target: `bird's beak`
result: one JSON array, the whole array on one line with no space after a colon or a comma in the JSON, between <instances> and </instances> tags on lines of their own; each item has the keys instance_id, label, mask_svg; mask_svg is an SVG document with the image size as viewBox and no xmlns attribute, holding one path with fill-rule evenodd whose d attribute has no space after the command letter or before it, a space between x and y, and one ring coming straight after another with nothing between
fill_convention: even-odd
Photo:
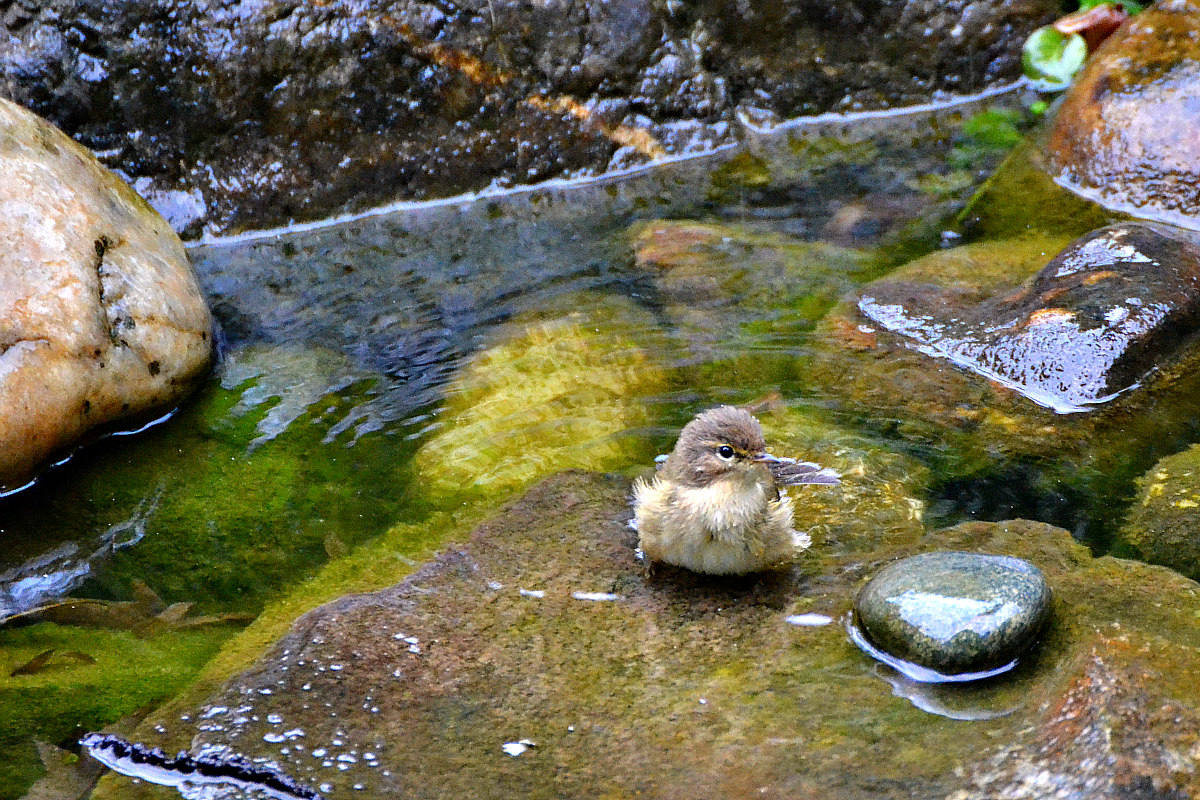
<instances>
[{"instance_id":1,"label":"bird's beak","mask_svg":"<svg viewBox=\"0 0 1200 800\"><path fill-rule=\"evenodd\" d=\"M769 465L785 463L788 460L782 459L764 451L753 456L752 460L756 462L765 463Z\"/></svg>"}]
</instances>

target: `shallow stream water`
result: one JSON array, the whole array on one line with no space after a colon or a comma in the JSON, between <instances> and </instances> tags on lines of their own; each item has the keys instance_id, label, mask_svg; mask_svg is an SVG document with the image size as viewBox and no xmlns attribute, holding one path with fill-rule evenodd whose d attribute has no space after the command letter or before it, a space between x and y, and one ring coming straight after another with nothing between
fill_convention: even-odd
<instances>
[{"instance_id":1,"label":"shallow stream water","mask_svg":"<svg viewBox=\"0 0 1200 800\"><path fill-rule=\"evenodd\" d=\"M0 760L10 763L0 781L0 798L17 797L40 771L34 740L61 745L178 692L239 626L321 567L391 527L470 502L470 480L446 487L414 467L414 454L449 424L462 365L532 321L611 325L666 375L643 399L649 413L614 438L629 462L604 464L634 475L671 444L676 429L698 409L720 402L780 404L848 420L822 386L803 384L791 366L809 353L806 333L842 294L910 258L959 240L953 216L1013 143L1007 134L1028 123L1017 97L998 96L939 110L821 120L751 135L747 145L622 176L389 209L355 218L192 245L190 256L222 329L222 354L209 382L169 419L136 435L113 437L86 448L25 492L0 500L0 609L7 617L79 597L97 602L61 606L54 616L17 618L0 632ZM761 301L753 283L679 292L664 286L637 256L637 226L665 219L729 227L727 259L785 245L825 247L804 293L781 306ZM1000 486L963 487L934 509L945 523L983 514L998 518L1022 512L1070 525L1073 510L1060 498L1029 498ZM430 533L407 543L396 558L419 560L443 543ZM1003 109L988 128L962 126L992 107ZM570 456L552 455L535 464L537 474L549 474ZM508 445L486 438L475 443L483 453Z\"/></svg>"}]
</instances>

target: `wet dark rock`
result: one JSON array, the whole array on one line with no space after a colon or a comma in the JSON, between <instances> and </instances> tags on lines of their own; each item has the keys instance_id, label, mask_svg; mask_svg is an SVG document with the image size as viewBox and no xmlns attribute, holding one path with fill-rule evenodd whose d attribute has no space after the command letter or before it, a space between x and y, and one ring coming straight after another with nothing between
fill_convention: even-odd
<instances>
[{"instance_id":1,"label":"wet dark rock","mask_svg":"<svg viewBox=\"0 0 1200 800\"><path fill-rule=\"evenodd\" d=\"M1164 565L1192 578L1200 577L1200 445L1194 445L1181 452L1163 458L1138 480L1138 490L1125 521L1117 533L1118 546L1149 562Z\"/></svg>"},{"instance_id":2,"label":"wet dark rock","mask_svg":"<svg viewBox=\"0 0 1200 800\"><path fill-rule=\"evenodd\" d=\"M1114 209L1193 228L1200 228L1200 143L1194 133L1200 121L1200 9L1200 4L1191 0L1164 0L1127 22L1104 44L1075 79L1060 108L1046 142L1049 170L1065 185Z\"/></svg>"},{"instance_id":3,"label":"wet dark rock","mask_svg":"<svg viewBox=\"0 0 1200 800\"><path fill-rule=\"evenodd\" d=\"M954 290L898 281L880 281L865 290L858 306L864 314L882 326L912 341L917 348L998 382L1059 413L1083 411L1138 385L1141 378L1161 363L1200 323L1200 236L1172 227L1129 223L1108 227L1079 238L1051 260L1030 282L1013 291L979 301Z\"/></svg>"},{"instance_id":4,"label":"wet dark rock","mask_svg":"<svg viewBox=\"0 0 1200 800\"><path fill-rule=\"evenodd\" d=\"M547 480L470 533L466 544L448 550L390 589L344 597L297 620L291 631L243 674L145 721L130 738L167 751L226 748L269 763L329 798L392 797L730 796L854 798L946 797L964 788L963 774L986 776L980 741L1032 752L1053 728L1057 708L1078 708L1079 666L1097 644L1125 637L1162 643L1144 655L1104 660L1116 683L1139 688L1142 714L1121 717L1133 726L1108 740L1090 736L1069 746L1080 763L1099 758L1116 785L1142 780L1144 745L1160 741L1179 756L1175 773L1151 772L1162 791L1186 793L1198 768L1196 751L1175 747L1196 734L1157 709L1194 695L1194 671L1200 667L1196 584L1161 568L1109 558L1094 559L1063 530L1035 522L967 523L894 546L869 536L876 517L845 507L831 525L863 528L842 539L860 548L830 556L820 538L792 572L767 579L717 579L674 572L646 579L633 554L627 479L569 472ZM927 549L1020 553L1055 586L1056 616L1037 647L1001 680L956 686L956 709L978 708L972 724L926 712L894 695L878 664L848 644L836 619L847 613L862 577L906 552ZM95 800L144 798L150 794L127 778L109 774L93 794ZM1077 777L1064 768L1044 788L1049 797ZM1020 777L993 786L993 796L1020 796ZM1092 694L1094 730L1103 730L1104 697ZM261 646L262 631L250 629L243 644ZM1155 680L1145 681L1139 659L1150 659ZM831 619L810 628L792 619Z\"/></svg>"},{"instance_id":5,"label":"wet dark rock","mask_svg":"<svg viewBox=\"0 0 1200 800\"><path fill-rule=\"evenodd\" d=\"M999 519L1031 515L1069 527L1080 537L1106 544L1119 522L1112 510L1133 494L1133 481L1160 459L1194 442L1200 411L1200 350L1187 335L1187 314L1176 317L1179 324L1150 339L1157 352L1133 349L1116 365L1141 364L1149 370L1137 378L1139 388L1125 391L1088 413L1063 414L1032 402L1011 380L1002 382L927 354L927 348L865 316L855 302L844 302L832 309L813 331L811 357L798 362L798 376L832 408L870 430L924 453L942 477L942 501L976 517ZM981 307L994 309L996 323L1021 319L1013 308L1003 309L995 299L1009 296L1026 303L1036 283L1031 279L1070 242L1063 238L1031 235L1002 241L974 244L937 252L911 262L861 290L863 295L896 297L934 320L961 334L966 327L950 321L951 312L933 305L935 297L968 314ZM1079 299L1109 280L1118 288L1129 280L1100 268L1095 286L1072 286L1072 275L1053 281L1069 290L1059 299L1049 298L1049 309L1063 300L1075 302L1079 319L1099 319L1122 298L1117 291L1110 299L1114 305L1090 307ZM1152 277L1156 290L1187 287L1180 272L1171 278ZM1137 263L1129 263L1128 277L1137 275ZM1006 331L986 334L993 342ZM1175 244L1182 253L1192 247Z\"/></svg>"},{"instance_id":6,"label":"wet dark rock","mask_svg":"<svg viewBox=\"0 0 1200 800\"><path fill-rule=\"evenodd\" d=\"M872 643L897 658L949 675L985 672L1013 662L1031 643L1050 613L1051 592L1042 573L1029 562L1009 556L958 552L935 552L912 556L890 564L871 578L858 594L854 604L857 617Z\"/></svg>"},{"instance_id":7,"label":"wet dark rock","mask_svg":"<svg viewBox=\"0 0 1200 800\"><path fill-rule=\"evenodd\" d=\"M399 0L346 0L317 4L280 0L214 6L181 1L110 4L84 0L56 0L41 4L7 3L2 8L7 44L0 58L0 93L44 113L137 182L181 231L227 231L316 218L396 200L446 196L500 184L531 184L552 177L636 163L732 140L739 111L757 119L904 105L951 93L967 93L1018 77L1022 39L1056 14L1059 4L1049 0L873 3L855 0L815 6L808 2L679 4L639 1L529 4L510 0L455 6Z\"/></svg>"}]
</instances>

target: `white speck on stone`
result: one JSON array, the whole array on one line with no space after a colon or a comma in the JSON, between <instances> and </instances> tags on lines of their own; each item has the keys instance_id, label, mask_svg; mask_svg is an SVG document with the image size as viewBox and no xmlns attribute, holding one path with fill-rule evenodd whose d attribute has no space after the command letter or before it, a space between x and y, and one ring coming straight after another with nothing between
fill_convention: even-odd
<instances>
[{"instance_id":1,"label":"white speck on stone","mask_svg":"<svg viewBox=\"0 0 1200 800\"><path fill-rule=\"evenodd\" d=\"M316 758L322 758L327 754L327 750L324 748L317 748L311 752L311 755Z\"/></svg>"},{"instance_id":2,"label":"white speck on stone","mask_svg":"<svg viewBox=\"0 0 1200 800\"><path fill-rule=\"evenodd\" d=\"M301 738L305 736L305 732L299 728L294 728L296 729L291 729L284 732L284 736L289 739Z\"/></svg>"},{"instance_id":3,"label":"white speck on stone","mask_svg":"<svg viewBox=\"0 0 1200 800\"><path fill-rule=\"evenodd\" d=\"M488 588L494 591L498 591L503 589L503 584L497 581L492 580L487 583Z\"/></svg>"},{"instance_id":4,"label":"white speck on stone","mask_svg":"<svg viewBox=\"0 0 1200 800\"><path fill-rule=\"evenodd\" d=\"M262 736L263 740L269 743L280 743L285 741L286 737L279 733L269 733Z\"/></svg>"},{"instance_id":5,"label":"white speck on stone","mask_svg":"<svg viewBox=\"0 0 1200 800\"><path fill-rule=\"evenodd\" d=\"M786 622L791 625L803 627L818 627L830 624L834 620L827 615L816 613L804 613L787 616Z\"/></svg>"},{"instance_id":6,"label":"white speck on stone","mask_svg":"<svg viewBox=\"0 0 1200 800\"><path fill-rule=\"evenodd\" d=\"M702 705L707 705L708 702L706 698L701 697L698 702Z\"/></svg>"},{"instance_id":7,"label":"white speck on stone","mask_svg":"<svg viewBox=\"0 0 1200 800\"><path fill-rule=\"evenodd\" d=\"M283 718L280 714L276 713L272 713L267 715L267 721L272 724L279 724L283 722Z\"/></svg>"},{"instance_id":8,"label":"white speck on stone","mask_svg":"<svg viewBox=\"0 0 1200 800\"><path fill-rule=\"evenodd\" d=\"M620 599L619 595L613 593L599 592L589 592L577 591L572 593L572 597L577 600L601 602L612 601Z\"/></svg>"},{"instance_id":9,"label":"white speck on stone","mask_svg":"<svg viewBox=\"0 0 1200 800\"><path fill-rule=\"evenodd\" d=\"M521 596L538 599L544 598L545 594L544 590L529 590L522 588L518 590Z\"/></svg>"},{"instance_id":10,"label":"white speck on stone","mask_svg":"<svg viewBox=\"0 0 1200 800\"><path fill-rule=\"evenodd\" d=\"M216 716L227 713L228 708L224 706L214 706L207 710L201 717L201 719L210 719Z\"/></svg>"},{"instance_id":11,"label":"white speck on stone","mask_svg":"<svg viewBox=\"0 0 1200 800\"><path fill-rule=\"evenodd\" d=\"M332 671L340 671L343 669L343 665L339 664L331 664L328 668Z\"/></svg>"}]
</instances>

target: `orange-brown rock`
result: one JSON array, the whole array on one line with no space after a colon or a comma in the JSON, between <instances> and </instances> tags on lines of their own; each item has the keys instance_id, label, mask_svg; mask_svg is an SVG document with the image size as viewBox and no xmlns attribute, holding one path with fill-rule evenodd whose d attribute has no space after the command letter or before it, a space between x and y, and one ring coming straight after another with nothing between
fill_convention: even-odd
<instances>
[{"instance_id":1,"label":"orange-brown rock","mask_svg":"<svg viewBox=\"0 0 1200 800\"><path fill-rule=\"evenodd\" d=\"M178 401L208 365L212 353L211 318L179 238L139 196L84 149L47 122L16 105L0 99L0 493L27 482L43 464L97 428L140 416Z\"/></svg>"},{"instance_id":2,"label":"orange-brown rock","mask_svg":"<svg viewBox=\"0 0 1200 800\"><path fill-rule=\"evenodd\" d=\"M1047 162L1052 172L1070 188L1113 209L1200 229L1200 119L1200 3L1195 0L1163 0L1123 25L1092 57L1065 98L1047 139Z\"/></svg>"}]
</instances>

